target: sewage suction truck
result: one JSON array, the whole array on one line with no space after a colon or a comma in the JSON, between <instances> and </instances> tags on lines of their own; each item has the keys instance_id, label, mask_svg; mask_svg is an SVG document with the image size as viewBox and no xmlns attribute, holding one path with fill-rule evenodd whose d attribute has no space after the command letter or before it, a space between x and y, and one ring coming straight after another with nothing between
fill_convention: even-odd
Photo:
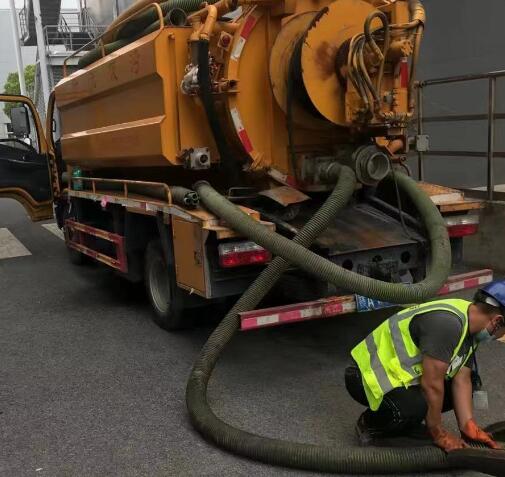
<instances>
[{"instance_id":1,"label":"sewage suction truck","mask_svg":"<svg viewBox=\"0 0 505 477\"><path fill-rule=\"evenodd\" d=\"M1 163L0 194L20 201L34 220L54 215L63 231L71 260L79 264L90 258L105 264L130 281L144 281L157 323L170 330L189 325L187 310L241 296L210 338L195 365L188 384L187 401L192 422L204 436L223 447L246 456L281 465L347 473L372 473L432 470L449 466L448 458L436 448L356 450L331 449L266 439L232 428L215 416L206 401L207 384L218 356L235 331L371 308L387 303L419 303L451 287L450 269L460 256L462 236L475 232L477 204L436 186L415 183L405 162L411 149L426 138L411 136L409 127L415 115L416 74L426 14L419 0L220 0L203 3L199 0L138 1L111 24L104 34L71 55L79 58L79 70L67 75L56 85L47 109L46 140L32 102L25 98L3 95L1 101L15 103L11 111L13 133L1 146L12 150ZM479 284L491 277L466 276L462 283ZM51 134L56 116L61 135ZM276 306L254 311L262 303ZM37 132L37 139L19 140Z\"/></svg>"}]
</instances>

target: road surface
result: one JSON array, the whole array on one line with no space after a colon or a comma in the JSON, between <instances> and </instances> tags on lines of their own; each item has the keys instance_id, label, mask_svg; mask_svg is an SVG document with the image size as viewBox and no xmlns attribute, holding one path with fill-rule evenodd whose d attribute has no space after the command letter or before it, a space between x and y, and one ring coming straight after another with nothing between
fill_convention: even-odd
<instances>
[{"instance_id":1,"label":"road surface","mask_svg":"<svg viewBox=\"0 0 505 477\"><path fill-rule=\"evenodd\" d=\"M35 476L57 477L62 476L301 476L320 475L268 466L230 455L205 442L190 426L184 402L185 385L193 360L215 324L205 322L193 330L170 334L161 330L151 321L149 305L141 287L132 287L101 266L77 267L69 263L63 241L54 224L32 224L16 202L0 199L0 475L8 477ZM355 315L240 334L231 344L219 364L210 388L210 400L217 413L228 421L243 428L269 436L340 447L355 442L353 425L362 409L348 397L343 386L343 372L351 347L383 319L385 313ZM504 419L505 380L502 373L505 361L505 345L495 342L479 353L483 377L490 395L490 411L477 413L483 425Z\"/></svg>"}]
</instances>

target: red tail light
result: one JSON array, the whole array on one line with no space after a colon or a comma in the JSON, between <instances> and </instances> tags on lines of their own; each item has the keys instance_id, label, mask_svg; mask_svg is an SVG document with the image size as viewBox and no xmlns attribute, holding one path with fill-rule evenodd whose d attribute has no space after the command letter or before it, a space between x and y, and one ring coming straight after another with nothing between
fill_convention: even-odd
<instances>
[{"instance_id":1,"label":"red tail light","mask_svg":"<svg viewBox=\"0 0 505 477\"><path fill-rule=\"evenodd\" d=\"M230 268L248 265L261 264L269 262L272 257L270 252L262 247L253 242L247 241L242 242L231 242L218 245L219 259L219 263L222 268Z\"/></svg>"},{"instance_id":2,"label":"red tail light","mask_svg":"<svg viewBox=\"0 0 505 477\"><path fill-rule=\"evenodd\" d=\"M462 216L458 216L446 217L445 221L446 221L448 232L450 238L458 238L468 236L477 233L479 225L479 217L476 215L464 215Z\"/></svg>"}]
</instances>

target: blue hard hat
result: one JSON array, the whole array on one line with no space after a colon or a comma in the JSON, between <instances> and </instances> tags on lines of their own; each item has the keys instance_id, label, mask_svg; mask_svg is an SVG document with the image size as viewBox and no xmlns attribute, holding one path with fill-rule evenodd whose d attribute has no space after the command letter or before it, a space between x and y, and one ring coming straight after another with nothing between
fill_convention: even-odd
<instances>
[{"instance_id":1,"label":"blue hard hat","mask_svg":"<svg viewBox=\"0 0 505 477\"><path fill-rule=\"evenodd\" d=\"M484 287L478 290L488 298L481 301L500 308L505 311L505 280L499 280L491 282Z\"/></svg>"}]
</instances>

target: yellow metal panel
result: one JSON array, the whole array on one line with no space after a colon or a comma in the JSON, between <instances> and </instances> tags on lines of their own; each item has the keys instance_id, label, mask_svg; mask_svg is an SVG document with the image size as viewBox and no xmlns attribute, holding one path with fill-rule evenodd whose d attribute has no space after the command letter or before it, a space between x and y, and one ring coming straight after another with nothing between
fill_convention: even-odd
<instances>
[{"instance_id":1,"label":"yellow metal panel","mask_svg":"<svg viewBox=\"0 0 505 477\"><path fill-rule=\"evenodd\" d=\"M204 238L204 232L201 227L201 223L196 223L188 222L177 217L173 217L172 227L173 231L175 261L177 284L187 289L192 289L200 295L205 296L207 295L205 275Z\"/></svg>"},{"instance_id":2,"label":"yellow metal panel","mask_svg":"<svg viewBox=\"0 0 505 477\"><path fill-rule=\"evenodd\" d=\"M194 96L190 96L182 93L180 87L183 78L185 73L185 68L190 62L188 51L188 40L192 30L191 28L170 28L174 36L169 40L168 49L168 61L166 61L167 67L172 73L175 72L172 82L174 88L171 93L177 98L176 108L176 112L178 120L178 128L180 133L179 146L180 151L187 149L198 147L210 147L211 160L214 161L218 158L218 153L206 116L205 112L198 98ZM164 53L160 48L160 53Z\"/></svg>"},{"instance_id":3,"label":"yellow metal panel","mask_svg":"<svg viewBox=\"0 0 505 477\"><path fill-rule=\"evenodd\" d=\"M160 159L159 153L162 148L160 132L163 116L159 116L148 119L83 131L65 134L62 138L64 160L70 165L79 165L86 168L108 167L129 165L134 166L157 163Z\"/></svg>"},{"instance_id":4,"label":"yellow metal panel","mask_svg":"<svg viewBox=\"0 0 505 477\"><path fill-rule=\"evenodd\" d=\"M62 148L64 157L69 164L93 168L126 166L131 167L146 167L178 164L179 138L177 111L177 96L178 84L171 58L167 53L169 41L175 35L167 28L160 32L155 32L140 39L66 78L56 88L56 99L62 119Z\"/></svg>"}]
</instances>

